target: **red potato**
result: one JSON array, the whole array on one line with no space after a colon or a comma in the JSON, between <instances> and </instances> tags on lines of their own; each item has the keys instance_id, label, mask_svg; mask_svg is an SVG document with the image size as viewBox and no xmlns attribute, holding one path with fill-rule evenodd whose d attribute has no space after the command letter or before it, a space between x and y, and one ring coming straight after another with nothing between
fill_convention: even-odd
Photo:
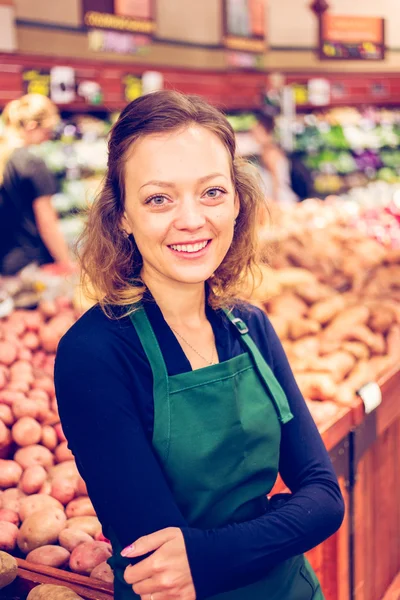
<instances>
[{"instance_id":1,"label":"red potato","mask_svg":"<svg viewBox=\"0 0 400 600\"><path fill-rule=\"evenodd\" d=\"M38 331L38 330L43 323L44 321L43 316L40 312L36 311L28 311L24 316L24 323L27 331Z\"/></svg>"},{"instance_id":2,"label":"red potato","mask_svg":"<svg viewBox=\"0 0 400 600\"><path fill-rule=\"evenodd\" d=\"M59 423L55 425L54 428L55 429L57 434L60 441L61 442L67 441L64 433L62 427L61 423Z\"/></svg>"},{"instance_id":3,"label":"red potato","mask_svg":"<svg viewBox=\"0 0 400 600\"><path fill-rule=\"evenodd\" d=\"M114 580L114 575L112 570L109 564L105 561L96 566L90 573L90 577L107 583L113 584Z\"/></svg>"},{"instance_id":4,"label":"red potato","mask_svg":"<svg viewBox=\"0 0 400 600\"><path fill-rule=\"evenodd\" d=\"M37 420L41 423L46 423L51 415L51 412L49 407L49 403L47 400L39 399L35 400L38 412L37 413Z\"/></svg>"},{"instance_id":5,"label":"red potato","mask_svg":"<svg viewBox=\"0 0 400 600\"><path fill-rule=\"evenodd\" d=\"M51 495L51 482L48 480L46 480L42 486L39 492L40 494L47 495Z\"/></svg>"},{"instance_id":6,"label":"red potato","mask_svg":"<svg viewBox=\"0 0 400 600\"><path fill-rule=\"evenodd\" d=\"M22 342L25 347L33 351L39 348L39 340L38 335L37 335L33 332L26 332L22 338Z\"/></svg>"},{"instance_id":7,"label":"red potato","mask_svg":"<svg viewBox=\"0 0 400 600\"><path fill-rule=\"evenodd\" d=\"M0 366L0 390L4 389L5 385L6 386L8 378L8 374L6 369L1 365Z\"/></svg>"},{"instance_id":8,"label":"red potato","mask_svg":"<svg viewBox=\"0 0 400 600\"><path fill-rule=\"evenodd\" d=\"M15 487L18 483L21 477L22 473L22 469L20 465L16 462L12 460L8 460L0 459L0 488L5 489Z\"/></svg>"},{"instance_id":9,"label":"red potato","mask_svg":"<svg viewBox=\"0 0 400 600\"><path fill-rule=\"evenodd\" d=\"M105 542L109 544L111 543L104 535L102 531L98 533L97 533L94 538L97 541L101 541Z\"/></svg>"},{"instance_id":10,"label":"red potato","mask_svg":"<svg viewBox=\"0 0 400 600\"><path fill-rule=\"evenodd\" d=\"M21 360L32 361L32 352L28 349L23 347L18 349L18 353L17 356L18 360Z\"/></svg>"},{"instance_id":11,"label":"red potato","mask_svg":"<svg viewBox=\"0 0 400 600\"><path fill-rule=\"evenodd\" d=\"M26 399L25 395L21 392L4 390L0 390L0 403L3 403L11 406L17 401Z\"/></svg>"},{"instance_id":12,"label":"red potato","mask_svg":"<svg viewBox=\"0 0 400 600\"><path fill-rule=\"evenodd\" d=\"M33 514L40 511L50 510L54 509L63 510L63 506L59 501L54 498L50 496L38 493L21 499L20 504L19 514L21 521L24 521Z\"/></svg>"},{"instance_id":13,"label":"red potato","mask_svg":"<svg viewBox=\"0 0 400 600\"><path fill-rule=\"evenodd\" d=\"M54 463L53 456L49 449L43 446L39 445L33 445L18 449L14 456L15 461L24 469L28 468L30 466L36 465L38 464L46 468L50 468Z\"/></svg>"},{"instance_id":14,"label":"red potato","mask_svg":"<svg viewBox=\"0 0 400 600\"><path fill-rule=\"evenodd\" d=\"M46 401L49 405L50 401L49 394L45 391L41 389L33 389L28 392L28 398L33 400Z\"/></svg>"},{"instance_id":15,"label":"red potato","mask_svg":"<svg viewBox=\"0 0 400 600\"><path fill-rule=\"evenodd\" d=\"M60 568L64 566L68 563L70 556L70 552L66 549L62 547L53 545L46 545L35 549L28 553L25 560L30 563L48 566L55 568Z\"/></svg>"},{"instance_id":16,"label":"red potato","mask_svg":"<svg viewBox=\"0 0 400 600\"><path fill-rule=\"evenodd\" d=\"M52 451L57 447L58 441L57 434L54 428L50 425L42 425L42 434L41 441L42 445Z\"/></svg>"},{"instance_id":17,"label":"red potato","mask_svg":"<svg viewBox=\"0 0 400 600\"><path fill-rule=\"evenodd\" d=\"M77 468L76 464L74 460L70 460L58 464L49 469L49 478L52 482L54 479L63 478L73 480L75 487L79 477L79 472Z\"/></svg>"},{"instance_id":18,"label":"red potato","mask_svg":"<svg viewBox=\"0 0 400 600\"><path fill-rule=\"evenodd\" d=\"M11 342L7 341L0 341L0 363L8 366L12 364L16 360L18 351L16 345Z\"/></svg>"},{"instance_id":19,"label":"red potato","mask_svg":"<svg viewBox=\"0 0 400 600\"><path fill-rule=\"evenodd\" d=\"M23 491L25 493L29 495L33 494L37 494L41 489L47 478L47 473L43 466L39 465L34 465L29 467L23 472L20 483L20 487Z\"/></svg>"},{"instance_id":20,"label":"red potato","mask_svg":"<svg viewBox=\"0 0 400 600\"><path fill-rule=\"evenodd\" d=\"M9 427L13 425L14 421L14 416L11 407L5 404L0 404L0 419L5 425L9 426Z\"/></svg>"},{"instance_id":21,"label":"red potato","mask_svg":"<svg viewBox=\"0 0 400 600\"><path fill-rule=\"evenodd\" d=\"M85 482L81 476L80 475L77 484L76 491L78 496L87 496L88 494L88 492L87 487Z\"/></svg>"},{"instance_id":22,"label":"red potato","mask_svg":"<svg viewBox=\"0 0 400 600\"><path fill-rule=\"evenodd\" d=\"M0 508L5 509L11 510L19 514L20 504L21 500L26 496L23 491L15 487L4 490L0 498Z\"/></svg>"},{"instance_id":23,"label":"red potato","mask_svg":"<svg viewBox=\"0 0 400 600\"><path fill-rule=\"evenodd\" d=\"M43 390L48 393L49 397L54 397L55 394L54 381L49 377L44 376L46 377L41 377L35 380L32 385L33 389L39 389Z\"/></svg>"},{"instance_id":24,"label":"red potato","mask_svg":"<svg viewBox=\"0 0 400 600\"><path fill-rule=\"evenodd\" d=\"M30 387L30 385L28 381L24 380L13 380L9 382L7 386L7 390L21 392L25 394L29 391Z\"/></svg>"},{"instance_id":25,"label":"red potato","mask_svg":"<svg viewBox=\"0 0 400 600\"><path fill-rule=\"evenodd\" d=\"M30 446L36 444L41 440L42 434L42 429L40 424L36 420L31 417L22 417L16 421L12 428L12 436L14 440L18 446L23 447Z\"/></svg>"},{"instance_id":26,"label":"red potato","mask_svg":"<svg viewBox=\"0 0 400 600\"><path fill-rule=\"evenodd\" d=\"M71 503L75 496L76 490L76 484L74 480L61 478L57 478L52 481L50 495L64 505ZM68 516L81 516L79 515L72 515L72 514Z\"/></svg>"},{"instance_id":27,"label":"red potato","mask_svg":"<svg viewBox=\"0 0 400 600\"><path fill-rule=\"evenodd\" d=\"M32 366L36 368L40 368L43 364L46 358L46 354L44 351L40 350L33 354L32 361Z\"/></svg>"},{"instance_id":28,"label":"red potato","mask_svg":"<svg viewBox=\"0 0 400 600\"><path fill-rule=\"evenodd\" d=\"M65 526L66 518L63 510L56 508L48 508L37 511L26 518L19 529L17 540L18 547L25 555L33 550L42 546L52 544L57 542L59 534Z\"/></svg>"},{"instance_id":29,"label":"red potato","mask_svg":"<svg viewBox=\"0 0 400 600\"><path fill-rule=\"evenodd\" d=\"M9 509L1 508L0 511L0 522L8 522L12 523L17 526L19 525L20 521L18 512Z\"/></svg>"},{"instance_id":30,"label":"red potato","mask_svg":"<svg viewBox=\"0 0 400 600\"><path fill-rule=\"evenodd\" d=\"M10 442L10 432L8 428L5 423L1 420L0 423L0 449L7 446Z\"/></svg>"},{"instance_id":31,"label":"red potato","mask_svg":"<svg viewBox=\"0 0 400 600\"><path fill-rule=\"evenodd\" d=\"M76 547L71 554L69 564L70 568L73 572L85 575L90 575L94 568L111 557L111 553L110 546L103 542L92 541L83 543Z\"/></svg>"},{"instance_id":32,"label":"red potato","mask_svg":"<svg viewBox=\"0 0 400 600\"><path fill-rule=\"evenodd\" d=\"M65 442L60 443L57 447L54 453L56 459L58 463L69 461L74 459L73 452L72 454L71 450L68 448L66 440Z\"/></svg>"},{"instance_id":33,"label":"red potato","mask_svg":"<svg viewBox=\"0 0 400 600\"><path fill-rule=\"evenodd\" d=\"M82 496L75 499L68 503L65 510L67 518L77 517L84 516L96 516L95 510L89 497Z\"/></svg>"},{"instance_id":34,"label":"red potato","mask_svg":"<svg viewBox=\"0 0 400 600\"><path fill-rule=\"evenodd\" d=\"M39 303L38 310L39 308L39 312L47 321L47 319L55 317L58 311L57 307L54 301L48 300L43 300Z\"/></svg>"},{"instance_id":35,"label":"red potato","mask_svg":"<svg viewBox=\"0 0 400 600\"><path fill-rule=\"evenodd\" d=\"M4 521L0 521L0 551L12 552L15 550L17 542L18 531L18 527L14 524L10 522Z\"/></svg>"},{"instance_id":36,"label":"red potato","mask_svg":"<svg viewBox=\"0 0 400 600\"><path fill-rule=\"evenodd\" d=\"M59 542L61 546L65 548L71 553L76 547L85 542L92 542L93 538L87 533L83 531L76 529L63 529L59 535Z\"/></svg>"},{"instance_id":37,"label":"red potato","mask_svg":"<svg viewBox=\"0 0 400 600\"><path fill-rule=\"evenodd\" d=\"M15 401L12 405L12 410L14 414L15 419L19 419L23 417L30 417L34 419L37 418L38 413L38 409L37 405L34 401L24 397Z\"/></svg>"}]
</instances>

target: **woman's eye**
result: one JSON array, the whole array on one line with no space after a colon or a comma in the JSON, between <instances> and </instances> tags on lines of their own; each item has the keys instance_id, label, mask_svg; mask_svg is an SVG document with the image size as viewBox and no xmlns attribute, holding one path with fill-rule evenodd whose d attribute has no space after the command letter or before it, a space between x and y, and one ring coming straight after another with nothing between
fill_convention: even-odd
<instances>
[{"instance_id":1,"label":"woman's eye","mask_svg":"<svg viewBox=\"0 0 400 600\"><path fill-rule=\"evenodd\" d=\"M222 195L226 193L225 190L224 190L220 188L209 188L211 189L207 190L206 195L208 197L214 199L220 198Z\"/></svg>"},{"instance_id":2,"label":"woman's eye","mask_svg":"<svg viewBox=\"0 0 400 600\"><path fill-rule=\"evenodd\" d=\"M146 201L146 204L150 204L154 206L162 206L165 204L166 200L167 199L163 196L153 196Z\"/></svg>"}]
</instances>

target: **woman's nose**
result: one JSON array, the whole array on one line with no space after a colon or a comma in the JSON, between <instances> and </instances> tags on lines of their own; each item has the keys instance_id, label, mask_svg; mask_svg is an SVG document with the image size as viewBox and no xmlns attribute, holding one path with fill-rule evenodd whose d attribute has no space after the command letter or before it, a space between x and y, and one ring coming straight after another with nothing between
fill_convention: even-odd
<instances>
[{"instance_id":1,"label":"woman's nose","mask_svg":"<svg viewBox=\"0 0 400 600\"><path fill-rule=\"evenodd\" d=\"M187 202L183 202L180 208L179 213L175 221L175 226L179 229L195 230L199 229L204 226L206 220L203 207L196 202L192 201Z\"/></svg>"}]
</instances>

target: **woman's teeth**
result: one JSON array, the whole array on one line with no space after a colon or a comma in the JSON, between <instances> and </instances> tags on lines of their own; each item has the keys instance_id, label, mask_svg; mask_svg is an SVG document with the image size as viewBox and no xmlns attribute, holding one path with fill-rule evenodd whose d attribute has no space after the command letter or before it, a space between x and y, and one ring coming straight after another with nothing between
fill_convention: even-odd
<instances>
[{"instance_id":1,"label":"woman's teeth","mask_svg":"<svg viewBox=\"0 0 400 600\"><path fill-rule=\"evenodd\" d=\"M180 252L185 252L192 253L197 252L204 248L205 248L208 243L208 241L204 241L204 242L194 244L178 245L171 245L170 247L174 250Z\"/></svg>"}]
</instances>

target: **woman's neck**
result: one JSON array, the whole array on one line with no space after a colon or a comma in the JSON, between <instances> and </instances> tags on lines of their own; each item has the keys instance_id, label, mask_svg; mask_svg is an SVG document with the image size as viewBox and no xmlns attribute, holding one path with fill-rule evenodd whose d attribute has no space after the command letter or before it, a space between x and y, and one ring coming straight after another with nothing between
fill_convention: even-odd
<instances>
[{"instance_id":1,"label":"woman's neck","mask_svg":"<svg viewBox=\"0 0 400 600\"><path fill-rule=\"evenodd\" d=\"M160 277L148 276L143 271L142 276L143 281L150 291L168 324L178 327L184 325L189 326L194 328L203 323L206 317L205 314L205 283L188 284L184 284L170 280L165 280Z\"/></svg>"}]
</instances>

